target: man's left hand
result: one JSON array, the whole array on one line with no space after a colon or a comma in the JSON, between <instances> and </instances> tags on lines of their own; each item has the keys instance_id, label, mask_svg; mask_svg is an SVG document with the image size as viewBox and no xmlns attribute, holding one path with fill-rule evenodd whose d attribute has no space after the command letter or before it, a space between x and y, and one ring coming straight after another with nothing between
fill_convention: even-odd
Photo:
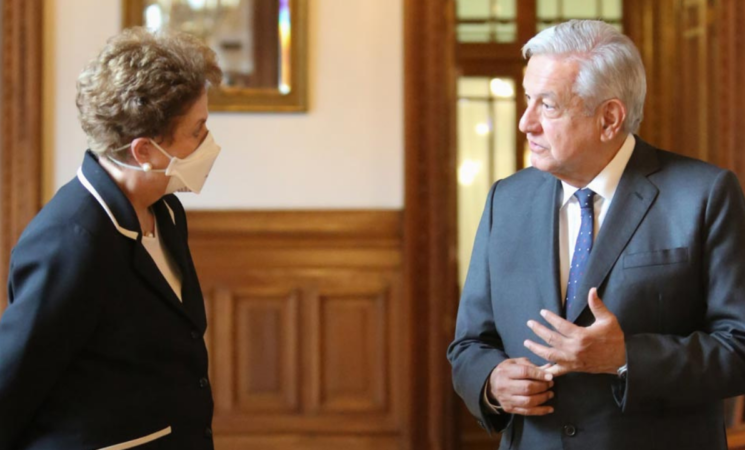
<instances>
[{"instance_id":1,"label":"man's left hand","mask_svg":"<svg viewBox=\"0 0 745 450\"><path fill-rule=\"evenodd\" d=\"M620 367L626 363L624 334L615 315L608 310L598 296L596 288L591 288L588 297L588 304L596 320L591 326L585 328L578 326L547 310L542 310L541 315L554 327L555 332L533 320L528 321L528 325L548 346L541 345L527 339L524 344L531 352L555 364L546 371L557 376L572 372L597 373L606 373L615 374Z\"/></svg>"}]
</instances>

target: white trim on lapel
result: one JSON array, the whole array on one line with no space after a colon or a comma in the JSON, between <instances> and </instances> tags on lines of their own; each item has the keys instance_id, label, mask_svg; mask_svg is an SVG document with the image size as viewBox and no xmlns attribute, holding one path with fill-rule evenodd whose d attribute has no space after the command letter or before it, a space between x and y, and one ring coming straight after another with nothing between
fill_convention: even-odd
<instances>
[{"instance_id":1,"label":"white trim on lapel","mask_svg":"<svg viewBox=\"0 0 745 450\"><path fill-rule=\"evenodd\" d=\"M175 214L168 203L168 202L163 201L169 213L174 225L176 224L175 218Z\"/></svg>"},{"instance_id":2,"label":"white trim on lapel","mask_svg":"<svg viewBox=\"0 0 745 450\"><path fill-rule=\"evenodd\" d=\"M94 187L87 179L84 175L81 166L76 173L79 180L83 185L99 203L103 208L117 230L123 235L133 240L137 239L140 233L126 229L120 226L118 222L108 206Z\"/></svg>"},{"instance_id":3,"label":"white trim on lapel","mask_svg":"<svg viewBox=\"0 0 745 450\"><path fill-rule=\"evenodd\" d=\"M118 444L110 446L100 449L101 450L124 450L132 448L143 445L150 442L154 441L160 438L172 434L172 429L169 425L169 427L159 431L143 437Z\"/></svg>"}]
</instances>

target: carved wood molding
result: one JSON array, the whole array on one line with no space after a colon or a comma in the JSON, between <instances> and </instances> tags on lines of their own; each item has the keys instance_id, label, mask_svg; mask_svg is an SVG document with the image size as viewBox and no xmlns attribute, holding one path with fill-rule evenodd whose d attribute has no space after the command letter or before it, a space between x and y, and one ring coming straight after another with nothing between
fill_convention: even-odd
<instances>
[{"instance_id":1,"label":"carved wood molding","mask_svg":"<svg viewBox=\"0 0 745 450\"><path fill-rule=\"evenodd\" d=\"M310 211L295 210L291 211L188 211L189 232L191 237L204 237L212 235L231 236L239 235L243 238L266 239L337 239L396 240L400 241L402 237L401 211L395 210L346 210Z\"/></svg>"},{"instance_id":2,"label":"carved wood molding","mask_svg":"<svg viewBox=\"0 0 745 450\"><path fill-rule=\"evenodd\" d=\"M25 226L40 208L41 174L41 100L42 78L42 0L4 0L2 11L2 97L0 159L0 278L4 283L7 277L10 252ZM4 309L6 302L6 291L3 287L0 291L0 312Z\"/></svg>"}]
</instances>

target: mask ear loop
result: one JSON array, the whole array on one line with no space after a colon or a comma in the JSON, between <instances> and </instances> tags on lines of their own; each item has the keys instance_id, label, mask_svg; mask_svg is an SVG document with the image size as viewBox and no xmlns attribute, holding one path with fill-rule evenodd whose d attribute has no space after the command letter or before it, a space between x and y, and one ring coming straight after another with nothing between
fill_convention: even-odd
<instances>
[{"instance_id":1,"label":"mask ear loop","mask_svg":"<svg viewBox=\"0 0 745 450\"><path fill-rule=\"evenodd\" d=\"M157 170L153 170L152 164L148 162L143 163L140 167L127 164L117 160L110 156L107 156L108 159L118 165L124 167L137 170L141 170L146 173L151 171L158 172L166 172L166 169ZM174 158L166 152L156 143L151 139L151 141L156 147L160 151L170 158ZM129 148L131 144L127 144L114 150L116 152Z\"/></svg>"}]
</instances>

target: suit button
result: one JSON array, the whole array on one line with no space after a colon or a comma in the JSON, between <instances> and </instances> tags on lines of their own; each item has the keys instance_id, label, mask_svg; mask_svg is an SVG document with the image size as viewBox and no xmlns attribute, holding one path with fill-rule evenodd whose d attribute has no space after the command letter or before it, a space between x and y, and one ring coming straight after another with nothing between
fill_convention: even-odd
<instances>
[{"instance_id":1,"label":"suit button","mask_svg":"<svg viewBox=\"0 0 745 450\"><path fill-rule=\"evenodd\" d=\"M199 381L199 386L202 388L206 388L209 384L209 382L207 378L201 378Z\"/></svg>"},{"instance_id":2,"label":"suit button","mask_svg":"<svg viewBox=\"0 0 745 450\"><path fill-rule=\"evenodd\" d=\"M200 334L196 331L192 331L191 334L192 339L196 340L200 338Z\"/></svg>"},{"instance_id":3,"label":"suit button","mask_svg":"<svg viewBox=\"0 0 745 450\"><path fill-rule=\"evenodd\" d=\"M211 428L209 427L207 427L204 432L205 439L206 438L212 438L213 433Z\"/></svg>"},{"instance_id":4,"label":"suit button","mask_svg":"<svg viewBox=\"0 0 745 450\"><path fill-rule=\"evenodd\" d=\"M568 436L572 437L576 435L577 431L574 425L569 424L564 426L563 429L565 435Z\"/></svg>"}]
</instances>

